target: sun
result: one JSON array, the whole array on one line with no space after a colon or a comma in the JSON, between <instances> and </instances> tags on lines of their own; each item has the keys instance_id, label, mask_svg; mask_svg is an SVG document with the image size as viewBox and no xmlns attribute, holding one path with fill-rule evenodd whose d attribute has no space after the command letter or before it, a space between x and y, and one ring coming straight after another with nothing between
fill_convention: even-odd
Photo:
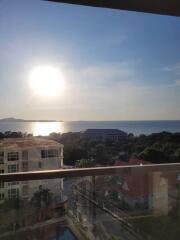
<instances>
[{"instance_id":1,"label":"sun","mask_svg":"<svg viewBox=\"0 0 180 240\"><path fill-rule=\"evenodd\" d=\"M48 97L53 97L59 95L60 92L62 92L64 85L64 81L63 76L60 70L57 68L50 66L38 66L33 69L30 74L30 84L35 93L41 96Z\"/></svg>"}]
</instances>

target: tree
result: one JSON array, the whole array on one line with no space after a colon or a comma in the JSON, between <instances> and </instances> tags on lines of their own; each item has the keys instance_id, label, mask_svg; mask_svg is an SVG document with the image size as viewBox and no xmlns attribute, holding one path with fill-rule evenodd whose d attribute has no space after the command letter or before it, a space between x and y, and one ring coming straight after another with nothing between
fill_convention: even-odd
<instances>
[{"instance_id":1,"label":"tree","mask_svg":"<svg viewBox=\"0 0 180 240\"><path fill-rule=\"evenodd\" d=\"M77 166L75 167L81 168L85 168L92 167L96 164L95 163L94 159L79 159L81 160L77 160L75 165Z\"/></svg>"},{"instance_id":2,"label":"tree","mask_svg":"<svg viewBox=\"0 0 180 240\"><path fill-rule=\"evenodd\" d=\"M64 149L64 163L67 165L74 165L76 161L77 160L81 159L85 159L89 157L88 156L87 152L83 149L78 147L70 146L65 146Z\"/></svg>"},{"instance_id":3,"label":"tree","mask_svg":"<svg viewBox=\"0 0 180 240\"><path fill-rule=\"evenodd\" d=\"M31 206L32 206L36 209L35 214L36 212L35 218L36 216L36 221L39 221L44 220L50 217L51 217L51 212L52 198L52 194L49 189L42 189L41 187L41 189L35 192L31 200Z\"/></svg>"},{"instance_id":4,"label":"tree","mask_svg":"<svg viewBox=\"0 0 180 240\"><path fill-rule=\"evenodd\" d=\"M121 238L115 236L111 236L106 240L121 240Z\"/></svg>"},{"instance_id":5,"label":"tree","mask_svg":"<svg viewBox=\"0 0 180 240\"><path fill-rule=\"evenodd\" d=\"M36 207L38 208L41 207L46 207L50 205L52 201L52 196L49 189L41 189L37 191L36 191L33 196L31 200L32 204Z\"/></svg>"},{"instance_id":6,"label":"tree","mask_svg":"<svg viewBox=\"0 0 180 240\"><path fill-rule=\"evenodd\" d=\"M1 131L0 133L0 139L3 139L5 137L3 133Z\"/></svg>"},{"instance_id":7,"label":"tree","mask_svg":"<svg viewBox=\"0 0 180 240\"><path fill-rule=\"evenodd\" d=\"M103 165L107 164L107 163L109 159L109 157L106 149L104 145L102 144L98 144L95 149L95 158L96 162Z\"/></svg>"},{"instance_id":8,"label":"tree","mask_svg":"<svg viewBox=\"0 0 180 240\"><path fill-rule=\"evenodd\" d=\"M179 162L180 160L180 148L178 148L176 152L176 155Z\"/></svg>"},{"instance_id":9,"label":"tree","mask_svg":"<svg viewBox=\"0 0 180 240\"><path fill-rule=\"evenodd\" d=\"M148 148L148 147L138 155L139 158L144 160L147 161L154 163L160 163L167 162L168 160L164 153L161 151L151 148Z\"/></svg>"}]
</instances>

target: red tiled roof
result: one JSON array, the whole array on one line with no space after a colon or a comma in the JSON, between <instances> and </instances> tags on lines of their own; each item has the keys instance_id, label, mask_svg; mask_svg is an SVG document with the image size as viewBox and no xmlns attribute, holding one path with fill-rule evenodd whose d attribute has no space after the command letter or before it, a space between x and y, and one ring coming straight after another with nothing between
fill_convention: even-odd
<instances>
[{"instance_id":1,"label":"red tiled roof","mask_svg":"<svg viewBox=\"0 0 180 240\"><path fill-rule=\"evenodd\" d=\"M134 174L126 174L123 176L124 180L124 183L120 186L119 191L133 197L143 197L148 195L149 191L148 179L148 175L146 174L142 174L138 173L136 174L132 173Z\"/></svg>"},{"instance_id":2,"label":"red tiled roof","mask_svg":"<svg viewBox=\"0 0 180 240\"><path fill-rule=\"evenodd\" d=\"M143 164L143 165L147 164L151 164L151 162L135 158L132 158L127 162L121 160L117 160L114 165L115 166L123 166L134 165L138 165Z\"/></svg>"},{"instance_id":3,"label":"red tiled roof","mask_svg":"<svg viewBox=\"0 0 180 240\"><path fill-rule=\"evenodd\" d=\"M137 197L143 197L148 195L149 191L148 182L148 178L147 174L135 173L131 173L129 174L125 173L121 176L124 178L124 183L120 186L119 191L120 192L127 194L130 196ZM142 160L136 158L132 158L127 162L121 160L117 160L115 163L115 166L121 166L138 165L143 164L143 165L147 164L151 164L150 162Z\"/></svg>"}]
</instances>

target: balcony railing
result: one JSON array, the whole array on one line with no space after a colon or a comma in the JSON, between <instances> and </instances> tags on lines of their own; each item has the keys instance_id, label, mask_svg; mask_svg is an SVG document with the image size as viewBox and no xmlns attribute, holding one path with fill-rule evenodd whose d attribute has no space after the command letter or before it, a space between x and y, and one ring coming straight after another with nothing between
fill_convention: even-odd
<instances>
[{"instance_id":1,"label":"balcony railing","mask_svg":"<svg viewBox=\"0 0 180 240\"><path fill-rule=\"evenodd\" d=\"M0 239L50 239L97 239L101 240L118 239L123 239L172 240L179 239L180 233L179 223L180 221L180 164L160 164L158 165L152 165L117 167L107 167L80 169L68 169L34 172L21 172L10 174L1 174L0 177L1 186L0 191Z\"/></svg>"}]
</instances>

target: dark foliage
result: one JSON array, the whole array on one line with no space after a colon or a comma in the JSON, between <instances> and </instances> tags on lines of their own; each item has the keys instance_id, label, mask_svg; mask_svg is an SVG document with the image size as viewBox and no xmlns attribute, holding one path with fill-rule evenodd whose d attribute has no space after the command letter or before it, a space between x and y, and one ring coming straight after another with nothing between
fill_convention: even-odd
<instances>
[{"instance_id":1,"label":"dark foliage","mask_svg":"<svg viewBox=\"0 0 180 240\"><path fill-rule=\"evenodd\" d=\"M113 165L115 161L114 159L125 160L127 161L127 158L134 155L141 159L155 163L180 162L180 133L160 132L162 133L156 133L149 135L144 135L134 136L133 134L129 134L127 137L116 142L110 141L105 142L102 140L89 140L82 138L80 133L68 133L61 135L60 134L53 139L61 142L64 146L64 163L68 165L75 165L77 160L86 159L94 159L94 165Z\"/></svg>"},{"instance_id":2,"label":"dark foliage","mask_svg":"<svg viewBox=\"0 0 180 240\"><path fill-rule=\"evenodd\" d=\"M1 131L0 134L0 139L7 138L16 138L29 137L34 135L20 132L15 132L7 131L3 133Z\"/></svg>"}]
</instances>

